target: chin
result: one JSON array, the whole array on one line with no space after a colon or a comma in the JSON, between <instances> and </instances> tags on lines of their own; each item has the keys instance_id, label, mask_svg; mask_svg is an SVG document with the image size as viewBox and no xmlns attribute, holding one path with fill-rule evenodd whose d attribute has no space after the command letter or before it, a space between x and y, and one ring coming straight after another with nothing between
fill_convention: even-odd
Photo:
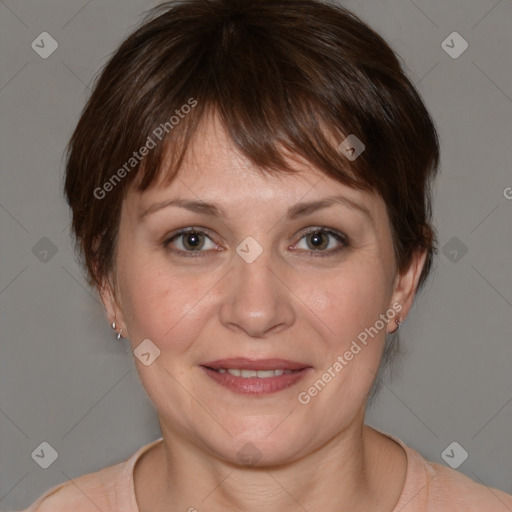
<instances>
[{"instance_id":1,"label":"chin","mask_svg":"<svg viewBox=\"0 0 512 512\"><path fill-rule=\"evenodd\" d=\"M305 440L299 436L297 431L284 428L284 422L274 421L272 427L268 429L268 420L263 417L260 426L255 418L251 417L243 424L234 425L226 429L233 437L219 445L214 439L210 445L221 457L239 466L257 467L276 466L290 462L299 457L302 451Z\"/></svg>"}]
</instances>

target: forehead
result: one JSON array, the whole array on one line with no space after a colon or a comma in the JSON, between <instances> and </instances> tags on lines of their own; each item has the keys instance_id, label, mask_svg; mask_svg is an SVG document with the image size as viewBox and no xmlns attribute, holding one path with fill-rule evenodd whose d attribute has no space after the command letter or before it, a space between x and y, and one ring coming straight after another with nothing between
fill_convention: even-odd
<instances>
[{"instance_id":1,"label":"forehead","mask_svg":"<svg viewBox=\"0 0 512 512\"><path fill-rule=\"evenodd\" d=\"M237 149L218 117L214 115L206 118L200 125L191 142L179 171L172 183L163 185L161 180L156 182L148 189L142 193L131 190L126 201L140 214L156 203L175 198L204 201L235 208L279 206L284 207L299 202L311 201L340 194L367 209L374 220L386 215L384 202L377 194L352 188L332 178L298 155L283 152L286 161L294 169L294 173L280 172L268 173L258 167ZM166 163L164 158L162 173L164 177Z\"/></svg>"}]
</instances>

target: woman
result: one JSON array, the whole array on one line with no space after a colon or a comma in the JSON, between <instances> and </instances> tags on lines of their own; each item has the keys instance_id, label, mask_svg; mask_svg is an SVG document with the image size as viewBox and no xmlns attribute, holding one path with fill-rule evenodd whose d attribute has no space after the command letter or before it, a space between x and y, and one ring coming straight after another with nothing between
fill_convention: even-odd
<instances>
[{"instance_id":1,"label":"woman","mask_svg":"<svg viewBox=\"0 0 512 512\"><path fill-rule=\"evenodd\" d=\"M98 289L116 336L129 338L140 379L158 413L163 437L139 449L129 460L52 488L27 511L60 511L147 512L183 510L426 511L512 511L512 495L480 485L453 469L428 461L397 438L364 425L365 407L378 391L378 372L391 361L398 340L396 333L429 275L437 241L431 222L431 185L438 169L439 151L436 129L419 96L382 38L345 9L308 0L243 2L234 0L187 0L160 6L122 45L104 69L69 144L65 190L73 215L73 227L90 281Z\"/></svg>"}]
</instances>

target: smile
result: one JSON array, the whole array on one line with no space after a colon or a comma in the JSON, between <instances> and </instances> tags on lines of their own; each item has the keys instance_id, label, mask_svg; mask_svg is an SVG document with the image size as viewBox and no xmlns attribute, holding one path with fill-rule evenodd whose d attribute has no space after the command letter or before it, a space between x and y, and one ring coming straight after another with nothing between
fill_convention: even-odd
<instances>
[{"instance_id":1,"label":"smile","mask_svg":"<svg viewBox=\"0 0 512 512\"><path fill-rule=\"evenodd\" d=\"M240 368L224 368L222 367L214 368L204 365L199 365L203 372L214 382L234 393L244 395L261 396L279 392L288 388L296 384L304 378L314 368L306 367L296 370L279 368L259 370Z\"/></svg>"},{"instance_id":2,"label":"smile","mask_svg":"<svg viewBox=\"0 0 512 512\"><path fill-rule=\"evenodd\" d=\"M222 373L228 373L236 377L249 378L256 377L262 379L278 376L285 374L290 374L295 370L285 370L281 369L267 370L260 370L238 369L231 369L221 368L212 370Z\"/></svg>"}]
</instances>

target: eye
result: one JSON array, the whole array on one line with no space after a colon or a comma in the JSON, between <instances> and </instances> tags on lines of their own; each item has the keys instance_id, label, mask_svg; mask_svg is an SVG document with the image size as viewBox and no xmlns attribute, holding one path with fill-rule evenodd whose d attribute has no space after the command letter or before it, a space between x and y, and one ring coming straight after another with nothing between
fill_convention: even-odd
<instances>
[{"instance_id":1,"label":"eye","mask_svg":"<svg viewBox=\"0 0 512 512\"><path fill-rule=\"evenodd\" d=\"M213 242L209 235L201 229L192 227L182 230L165 239L162 245L164 248L184 257L198 257L207 256L208 250L216 250L219 246ZM348 237L342 233L323 227L316 227L302 235L301 240L297 245L292 247L292 251L298 248L304 249L306 253L312 256L329 256L342 250L348 246ZM304 240L306 247L300 247L299 244Z\"/></svg>"},{"instance_id":2,"label":"eye","mask_svg":"<svg viewBox=\"0 0 512 512\"><path fill-rule=\"evenodd\" d=\"M348 246L348 239L346 235L326 228L317 228L309 231L302 236L301 241L295 248L300 248L299 245L304 239L306 247L305 248L306 252L313 256L327 256L340 251Z\"/></svg>"},{"instance_id":3,"label":"eye","mask_svg":"<svg viewBox=\"0 0 512 512\"><path fill-rule=\"evenodd\" d=\"M214 249L218 247L204 231L196 228L188 228L180 231L164 241L163 243L163 247L184 256L190 257L205 256L199 253L206 252L201 249ZM174 249L170 247L173 243L178 248ZM208 240L210 243L210 247L208 247Z\"/></svg>"}]
</instances>

